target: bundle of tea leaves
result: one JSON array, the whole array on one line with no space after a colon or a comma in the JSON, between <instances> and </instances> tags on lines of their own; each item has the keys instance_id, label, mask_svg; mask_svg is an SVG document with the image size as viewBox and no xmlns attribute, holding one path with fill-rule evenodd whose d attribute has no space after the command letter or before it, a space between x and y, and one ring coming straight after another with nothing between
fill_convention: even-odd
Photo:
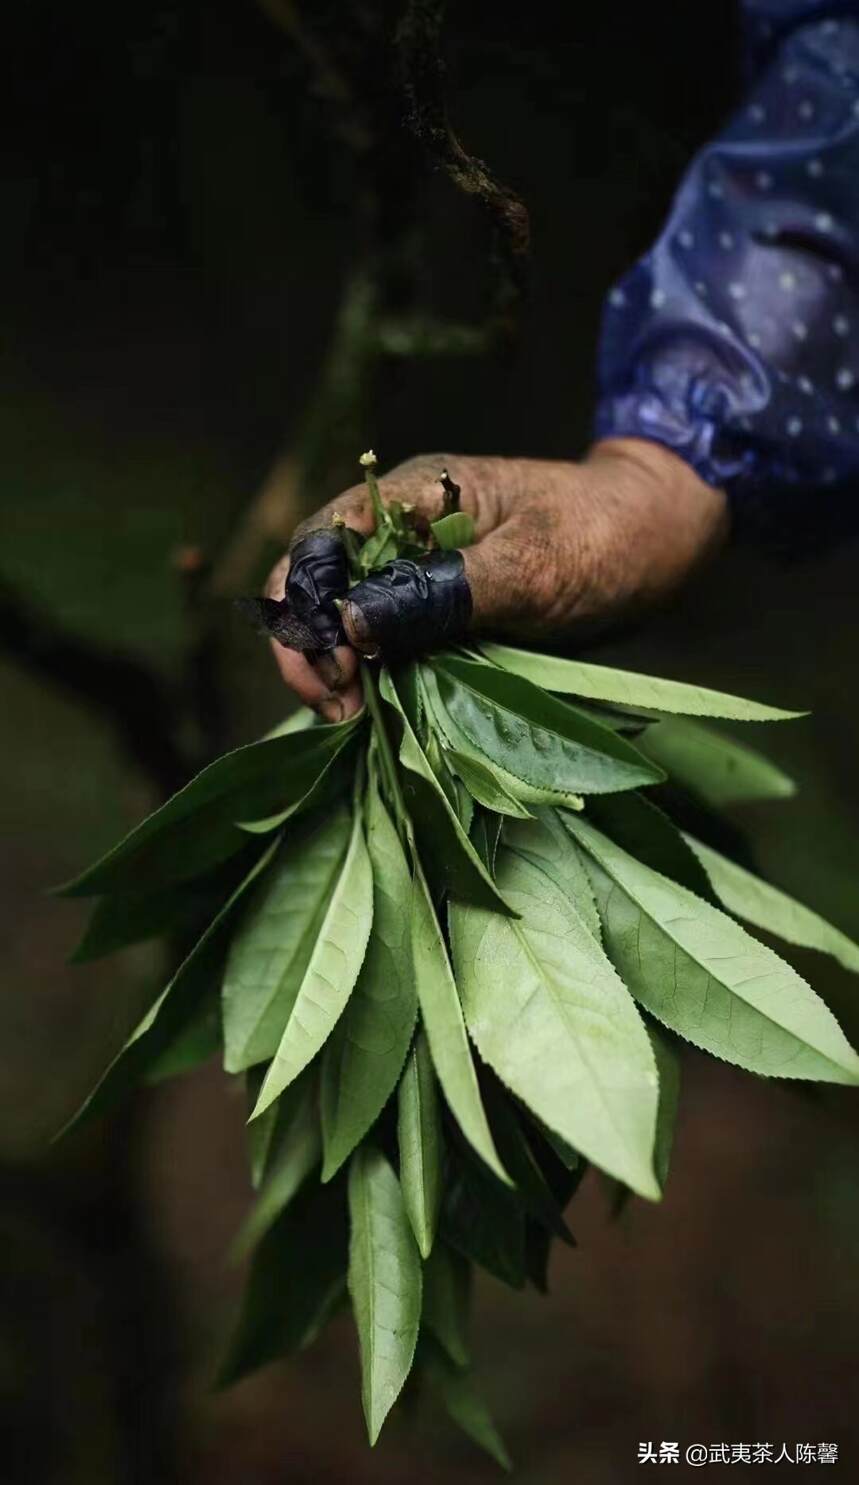
<instances>
[{"instance_id":1,"label":"bundle of tea leaves","mask_svg":"<svg viewBox=\"0 0 859 1485\"><path fill-rule=\"evenodd\" d=\"M827 922L672 822L668 800L706 826L731 801L789 795L793 785L770 761L700 719L759 724L798 715L704 688L491 643L459 645L410 663L363 665L364 711L339 725L324 725L303 709L268 737L218 759L63 891L99 898L77 956L86 961L156 934L192 938L190 950L75 1119L108 1109L134 1085L181 1073L216 1053L247 1088L249 1168L257 1196L235 1245L250 1261L244 1307L221 1372L224 1383L309 1344L340 1305L351 1304L360 1347L364 1408L371 1444L413 1369L434 1388L454 1419L503 1464L507 1454L471 1379L468 1333L469 1280L475 1264L509 1285L545 1287L552 1241L572 1242L564 1211L590 1164L639 1197L657 1200L666 1178L678 1103L678 1038L757 1075L848 1084L859 1082L859 1059L830 1010L785 959L754 937L750 927L829 953L850 970L859 970L859 947ZM378 529L362 548L342 529L355 579L400 556L418 559L427 546L404 507L383 507L369 471ZM427 536L432 548L467 544L469 518L452 508Z\"/></svg>"}]
</instances>

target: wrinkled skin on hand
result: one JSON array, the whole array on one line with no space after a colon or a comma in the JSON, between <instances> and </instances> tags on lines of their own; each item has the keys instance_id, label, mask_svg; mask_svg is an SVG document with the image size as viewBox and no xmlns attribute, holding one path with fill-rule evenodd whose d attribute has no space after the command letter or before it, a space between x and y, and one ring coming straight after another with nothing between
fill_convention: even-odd
<instances>
[{"instance_id":1,"label":"wrinkled skin on hand","mask_svg":"<svg viewBox=\"0 0 859 1485\"><path fill-rule=\"evenodd\" d=\"M702 482L683 460L655 443L634 439L612 439L597 444L582 462L429 454L410 459L379 480L383 500L411 503L426 524L442 511L441 471L446 468L461 489L461 507L475 518L476 542L463 553L465 574L472 594L472 631L554 647L668 598L724 542L729 525L725 495ZM353 714L362 704L358 653L373 654L377 641L358 602L345 601L341 616L348 642L311 663L304 655L274 644L275 657L284 679L302 700L332 722ZM348 490L299 526L292 545L310 532L331 524L335 513L364 536L375 526L369 494L363 483ZM268 597L282 598L289 569L288 553L273 570L267 588Z\"/></svg>"}]
</instances>

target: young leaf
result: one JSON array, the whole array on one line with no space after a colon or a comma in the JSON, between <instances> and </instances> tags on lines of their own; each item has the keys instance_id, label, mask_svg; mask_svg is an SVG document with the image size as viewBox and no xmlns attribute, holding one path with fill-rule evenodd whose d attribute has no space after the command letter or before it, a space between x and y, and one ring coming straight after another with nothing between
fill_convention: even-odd
<instances>
[{"instance_id":1,"label":"young leaf","mask_svg":"<svg viewBox=\"0 0 859 1485\"><path fill-rule=\"evenodd\" d=\"M474 521L470 514L457 510L431 523L430 529L437 544L442 550L460 549L470 546L474 540Z\"/></svg>"},{"instance_id":2,"label":"young leaf","mask_svg":"<svg viewBox=\"0 0 859 1485\"><path fill-rule=\"evenodd\" d=\"M482 652L495 664L547 690L618 704L692 716L714 717L737 721L771 721L798 718L806 713L784 710L703 687L569 659L540 654L494 643L481 643Z\"/></svg>"},{"instance_id":3,"label":"young leaf","mask_svg":"<svg viewBox=\"0 0 859 1485\"><path fill-rule=\"evenodd\" d=\"M235 822L264 816L302 798L331 758L349 743L361 721L360 717L332 726L321 726L264 740L228 753L214 762L102 858L58 892L68 896L79 896L157 891L208 870L248 846L247 836Z\"/></svg>"},{"instance_id":4,"label":"young leaf","mask_svg":"<svg viewBox=\"0 0 859 1485\"><path fill-rule=\"evenodd\" d=\"M603 923L605 945L632 993L658 1020L706 1051L758 1074L852 1084L859 1081L859 1057L847 1042L833 1016L800 976L725 914L629 855L581 818L569 815L564 822L585 849Z\"/></svg>"},{"instance_id":5,"label":"young leaf","mask_svg":"<svg viewBox=\"0 0 859 1485\"><path fill-rule=\"evenodd\" d=\"M531 812L506 789L498 773L478 758L457 750L444 748L444 757L452 771L460 778L475 800L486 808L500 814L522 819L530 818Z\"/></svg>"},{"instance_id":6,"label":"young leaf","mask_svg":"<svg viewBox=\"0 0 859 1485\"><path fill-rule=\"evenodd\" d=\"M364 1145L352 1157L349 1169L349 1204L351 1228L349 1255L349 1286L360 1345L362 1376L362 1397L370 1444L375 1444L381 1428L410 1371L416 1346L420 1319L422 1279L420 1257L406 1213L401 1190L394 1172L381 1151Z\"/></svg>"},{"instance_id":7,"label":"young leaf","mask_svg":"<svg viewBox=\"0 0 859 1485\"><path fill-rule=\"evenodd\" d=\"M685 840L702 865L716 894L729 912L791 944L828 954L849 971L859 974L859 945L815 912L778 889L737 865L690 835L685 835Z\"/></svg>"},{"instance_id":8,"label":"young leaf","mask_svg":"<svg viewBox=\"0 0 859 1485\"><path fill-rule=\"evenodd\" d=\"M508 921L474 908L452 904L450 916L454 961L469 1030L480 1053L506 1085L553 1130L598 1165L646 1197L659 1198L652 1165L658 1091L655 1063L643 1024L628 993L573 904L539 868L503 847L498 856L498 877L522 918Z\"/></svg>"},{"instance_id":9,"label":"young leaf","mask_svg":"<svg viewBox=\"0 0 859 1485\"><path fill-rule=\"evenodd\" d=\"M311 1184L282 1214L266 1234L255 1253L236 1330L218 1377L219 1386L227 1386L268 1362L308 1344L318 1332L344 1293L347 1261L347 1223L343 1191L340 1184L323 1187Z\"/></svg>"},{"instance_id":10,"label":"young leaf","mask_svg":"<svg viewBox=\"0 0 859 1485\"><path fill-rule=\"evenodd\" d=\"M288 1092L297 1091L286 1119L279 1118L267 1158L265 1175L258 1197L235 1239L232 1249L234 1259L239 1260L255 1248L296 1195L319 1163L321 1156L321 1140L315 1076L307 1073L290 1085Z\"/></svg>"},{"instance_id":11,"label":"young leaf","mask_svg":"<svg viewBox=\"0 0 859 1485\"><path fill-rule=\"evenodd\" d=\"M543 809L537 818L527 822L507 822L502 833L507 846L539 867L573 903L579 915L597 940L601 939L601 927L591 886L581 856L554 810Z\"/></svg>"},{"instance_id":12,"label":"young leaf","mask_svg":"<svg viewBox=\"0 0 859 1485\"><path fill-rule=\"evenodd\" d=\"M273 1056L281 1040L318 941L320 930L346 855L352 827L349 809L341 804L326 816L316 816L280 849L271 872L251 899L231 942L222 992L226 1071L234 1074Z\"/></svg>"},{"instance_id":13,"label":"young leaf","mask_svg":"<svg viewBox=\"0 0 859 1485\"><path fill-rule=\"evenodd\" d=\"M430 1332L456 1366L465 1368L470 1360L468 1337L468 1317L471 1281L470 1265L462 1255L440 1240L424 1264L423 1281L422 1329Z\"/></svg>"},{"instance_id":14,"label":"young leaf","mask_svg":"<svg viewBox=\"0 0 859 1485\"><path fill-rule=\"evenodd\" d=\"M402 777L403 791L414 822L422 852L438 880L451 895L484 904L504 913L509 911L436 778L423 751L388 671L384 668L379 675L379 692L399 716L403 728L399 757L405 771Z\"/></svg>"},{"instance_id":15,"label":"young leaf","mask_svg":"<svg viewBox=\"0 0 859 1485\"><path fill-rule=\"evenodd\" d=\"M467 1140L502 1182L508 1183L509 1179L497 1155L482 1103L456 984L452 973L445 943L420 865L416 865L411 898L411 935L414 973L420 1009L432 1056L432 1061L447 1102Z\"/></svg>"},{"instance_id":16,"label":"young leaf","mask_svg":"<svg viewBox=\"0 0 859 1485\"><path fill-rule=\"evenodd\" d=\"M451 1419L467 1437L507 1472L511 1471L512 1463L509 1454L484 1401L474 1386L470 1371L460 1369L447 1358L439 1346L428 1343L428 1338L422 1338L418 1355L421 1368L439 1397Z\"/></svg>"},{"instance_id":17,"label":"young leaf","mask_svg":"<svg viewBox=\"0 0 859 1485\"><path fill-rule=\"evenodd\" d=\"M431 1057L423 1030L418 1033L403 1071L398 1090L398 1121L399 1175L405 1207L422 1258L427 1259L433 1248L441 1202L443 1143L440 1109Z\"/></svg>"},{"instance_id":18,"label":"young leaf","mask_svg":"<svg viewBox=\"0 0 859 1485\"><path fill-rule=\"evenodd\" d=\"M661 781L664 773L619 734L595 721L569 703L560 701L526 681L499 669L450 655L432 663L447 716L472 745L507 772L531 786L573 794L612 792Z\"/></svg>"},{"instance_id":19,"label":"young leaf","mask_svg":"<svg viewBox=\"0 0 859 1485\"><path fill-rule=\"evenodd\" d=\"M796 785L781 769L760 753L700 723L671 718L651 727L641 742L642 750L664 768L672 781L682 785L716 808L752 800L788 798L796 792Z\"/></svg>"},{"instance_id":20,"label":"young leaf","mask_svg":"<svg viewBox=\"0 0 859 1485\"><path fill-rule=\"evenodd\" d=\"M99 1081L76 1112L54 1138L59 1138L83 1120L99 1115L111 1108L145 1077L165 1052L197 1017L201 1002L216 990L223 953L222 929L236 903L271 862L278 843L274 841L264 852L234 891L109 1065Z\"/></svg>"},{"instance_id":21,"label":"young leaf","mask_svg":"<svg viewBox=\"0 0 859 1485\"><path fill-rule=\"evenodd\" d=\"M252 1118L257 1117L311 1061L328 1037L346 1005L361 967L370 934L373 911L373 875L362 826L361 811L355 806L349 842L342 868L329 900L286 1026L265 1078Z\"/></svg>"},{"instance_id":22,"label":"young leaf","mask_svg":"<svg viewBox=\"0 0 859 1485\"><path fill-rule=\"evenodd\" d=\"M664 1035L650 1024L648 1031L656 1062L659 1079L659 1100L654 1151L654 1166L660 1189L664 1191L668 1176L673 1145L680 1088L680 1062L676 1052Z\"/></svg>"},{"instance_id":23,"label":"young leaf","mask_svg":"<svg viewBox=\"0 0 859 1485\"><path fill-rule=\"evenodd\" d=\"M325 1155L322 1180L329 1180L373 1124L395 1087L407 1055L416 1019L417 1001L412 965L407 906L411 895L411 879L403 848L371 773L366 802L366 838L373 874L373 918L367 951L351 997L324 1050L322 1077L322 1118Z\"/></svg>"}]
</instances>

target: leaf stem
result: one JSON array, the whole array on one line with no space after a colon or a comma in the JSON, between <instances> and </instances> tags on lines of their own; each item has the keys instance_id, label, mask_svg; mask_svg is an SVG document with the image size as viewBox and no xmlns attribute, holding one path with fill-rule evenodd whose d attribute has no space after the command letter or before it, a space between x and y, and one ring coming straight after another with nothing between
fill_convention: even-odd
<instances>
[{"instance_id":1,"label":"leaf stem","mask_svg":"<svg viewBox=\"0 0 859 1485\"><path fill-rule=\"evenodd\" d=\"M396 760L387 730L375 676L368 664L362 665L362 680L367 708L377 742L379 757L388 792L401 832L407 836L408 812L399 778Z\"/></svg>"}]
</instances>

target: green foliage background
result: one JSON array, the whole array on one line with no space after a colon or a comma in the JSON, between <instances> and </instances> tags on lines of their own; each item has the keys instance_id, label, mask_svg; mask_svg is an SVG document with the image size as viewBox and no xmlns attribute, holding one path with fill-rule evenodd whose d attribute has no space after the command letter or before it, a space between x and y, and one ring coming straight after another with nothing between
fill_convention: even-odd
<instances>
[{"instance_id":1,"label":"green foliage background","mask_svg":"<svg viewBox=\"0 0 859 1485\"><path fill-rule=\"evenodd\" d=\"M295 430L330 329L335 290L352 252L342 171L315 117L304 125L268 24L234 0L213 6L137 7L61 21L37 4L10 43L17 119L4 195L1 574L82 638L119 645L178 678L193 635L170 553L189 540L214 551ZM395 1431L371 1457L363 1444L352 1341L344 1325L307 1361L211 1396L210 1368L239 1286L223 1258L248 1206L242 1159L244 1109L213 1071L143 1099L124 1120L46 1152L45 1145L135 1017L135 999L158 968L149 949L86 971L62 967L80 932L81 908L41 895L116 838L154 802L148 786L98 718L3 652L2 996L0 1000L0 1381L5 1477L13 1482L244 1481L481 1479L493 1472L428 1414L419 1437ZM572 1209L579 1249L559 1255L550 1303L482 1286L476 1326L481 1376L528 1485L579 1477L598 1485L635 1479L638 1439L834 1439L856 1452L856 1385L852 1360L859 1305L855 1266L859 1116L848 1091L809 1102L689 1054L682 1138L662 1208L634 1206L613 1226L593 1182ZM644 245L684 158L725 108L728 44L715 19L672 12L673 48L658 47L644 21L621 39L597 16L589 34L554 36L548 6L510 22L473 3L454 28L452 82L460 131L529 199L536 231L536 278L521 351L514 363L421 365L381 380L367 437L391 461L422 448L563 455L585 446L593 348L601 296L611 277ZM803 786L797 800L738 812L762 869L855 935L859 934L855 546L782 569L755 553L733 553L645 629L600 648L599 659L813 709L811 720L767 731L766 748ZM226 616L216 619L229 742L247 741L281 718L285 704L260 644ZM434 294L467 308L481 288L484 246L467 211L435 183L426 192L438 257ZM850 998L848 976L809 955L808 976ZM712 56L712 74L690 86L684 62L693 45Z\"/></svg>"}]
</instances>

